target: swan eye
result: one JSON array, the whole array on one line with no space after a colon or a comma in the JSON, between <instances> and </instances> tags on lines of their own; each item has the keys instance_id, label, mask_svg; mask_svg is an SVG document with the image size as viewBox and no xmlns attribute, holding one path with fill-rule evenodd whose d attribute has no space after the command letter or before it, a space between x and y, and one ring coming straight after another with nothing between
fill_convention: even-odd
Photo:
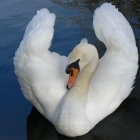
<instances>
[{"instance_id":1,"label":"swan eye","mask_svg":"<svg viewBox=\"0 0 140 140\"><path fill-rule=\"evenodd\" d=\"M79 63L80 59L78 59L78 60L70 64L66 67L66 72L67 74L71 74L72 77L73 74L73 68L78 69L80 71Z\"/></svg>"}]
</instances>

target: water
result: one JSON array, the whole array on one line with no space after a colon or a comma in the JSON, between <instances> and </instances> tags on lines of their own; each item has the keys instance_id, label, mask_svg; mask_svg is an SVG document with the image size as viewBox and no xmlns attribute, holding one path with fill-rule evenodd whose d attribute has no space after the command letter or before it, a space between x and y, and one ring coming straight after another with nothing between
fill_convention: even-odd
<instances>
[{"instance_id":1,"label":"water","mask_svg":"<svg viewBox=\"0 0 140 140\"><path fill-rule=\"evenodd\" d=\"M71 139L57 134L55 130L51 124L37 112L27 100L25 100L21 93L21 91L14 72L13 61L13 57L15 52L18 47L20 42L22 39L26 25L39 8L40 9L46 7L51 11L55 13L57 17L55 27L55 32L53 41L52 46L49 50L57 52L62 55L68 55L72 49L83 37L87 37L90 43L94 43L99 48L97 48L101 57L105 53L105 48L103 44L97 40L93 31L92 22L92 16L95 8L105 1L105 0L60 0L5 0L0 0L0 96L0 140L53 140L57 139L60 140ZM84 140L129 140L139 140L140 138L140 89L139 85L140 81L140 74L138 71L135 87L132 93L113 114L108 117L99 123L91 132L84 136L72 139ZM113 2L120 10L126 17L132 26L135 33L138 50L140 46L140 3L136 0L118 0Z\"/></svg>"}]
</instances>

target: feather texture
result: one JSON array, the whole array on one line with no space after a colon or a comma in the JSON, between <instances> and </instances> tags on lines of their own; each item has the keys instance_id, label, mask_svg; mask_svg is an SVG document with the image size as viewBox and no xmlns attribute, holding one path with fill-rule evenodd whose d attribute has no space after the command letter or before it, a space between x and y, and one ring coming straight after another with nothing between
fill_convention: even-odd
<instances>
[{"instance_id":1,"label":"feather texture","mask_svg":"<svg viewBox=\"0 0 140 140\"><path fill-rule=\"evenodd\" d=\"M59 101L65 92L66 91L65 84L66 77L65 72L64 70L66 66L67 58L64 56L60 56L59 54L51 52L48 50L51 44L52 39L54 31L54 29L55 15L51 13L46 9L40 9L27 26L24 37L15 55L14 62L15 67L15 71L21 86L24 96L34 104L36 108L50 120L51 117Z\"/></svg>"},{"instance_id":2,"label":"feather texture","mask_svg":"<svg viewBox=\"0 0 140 140\"><path fill-rule=\"evenodd\" d=\"M90 131L96 124L114 111L131 92L138 68L138 54L134 35L131 27L125 18L114 6L109 3L105 3L96 9L93 18L93 25L97 38L107 46L107 50L104 56L103 56L98 63L98 54L95 47L88 43L87 39L82 39L79 45L74 50L69 57L71 63L79 60L80 69L85 69L80 71L73 88L69 91L66 90L66 78L65 69L68 62L68 58L64 56L60 56L59 54L51 52L49 50L54 32L55 15L51 13L46 9L40 9L29 23L26 29L24 37L15 55L14 60L15 72L17 76L24 96L48 119L54 124L59 133L69 136L77 136L82 135ZM91 63L87 62L88 59Z\"/></svg>"}]
</instances>

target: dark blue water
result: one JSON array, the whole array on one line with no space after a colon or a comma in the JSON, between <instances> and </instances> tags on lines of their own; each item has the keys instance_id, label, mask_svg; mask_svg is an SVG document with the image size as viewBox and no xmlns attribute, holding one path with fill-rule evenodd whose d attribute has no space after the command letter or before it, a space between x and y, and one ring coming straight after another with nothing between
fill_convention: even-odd
<instances>
[{"instance_id":1,"label":"dark blue water","mask_svg":"<svg viewBox=\"0 0 140 140\"><path fill-rule=\"evenodd\" d=\"M51 124L35 110L29 102L25 100L22 94L14 72L13 62L13 58L16 50L18 48L19 44L22 39L27 24L31 19L33 15L35 15L37 10L45 7L49 9L50 11L55 13L57 17L55 27L55 32L53 41L52 46L49 50L57 52L62 55L68 55L72 49L83 37L87 37L90 43L94 43L96 45L101 57L105 53L105 48L103 44L97 40L93 31L92 22L92 16L95 8L105 1L105 0L36 0L0 0L0 140L57 140L72 139L57 134L55 130ZM109 116L97 125L91 132L84 136L73 139L84 140L140 140L140 74L138 71L135 87L131 94L113 114ZM137 0L114 0L113 2L121 11L126 17L132 26L135 35L138 48L140 51L140 2Z\"/></svg>"}]
</instances>

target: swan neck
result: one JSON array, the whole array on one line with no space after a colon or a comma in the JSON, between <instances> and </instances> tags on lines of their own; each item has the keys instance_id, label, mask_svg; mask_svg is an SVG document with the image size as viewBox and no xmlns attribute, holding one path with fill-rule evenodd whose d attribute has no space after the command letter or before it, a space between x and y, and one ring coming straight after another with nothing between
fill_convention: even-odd
<instances>
[{"instance_id":1,"label":"swan neck","mask_svg":"<svg viewBox=\"0 0 140 140\"><path fill-rule=\"evenodd\" d=\"M94 62L91 62L86 65L81 71L77 77L77 79L75 83L75 84L72 89L71 92L77 96L79 96L85 100L87 99L88 95L89 84L91 79L92 78L98 64L98 61Z\"/></svg>"}]
</instances>

